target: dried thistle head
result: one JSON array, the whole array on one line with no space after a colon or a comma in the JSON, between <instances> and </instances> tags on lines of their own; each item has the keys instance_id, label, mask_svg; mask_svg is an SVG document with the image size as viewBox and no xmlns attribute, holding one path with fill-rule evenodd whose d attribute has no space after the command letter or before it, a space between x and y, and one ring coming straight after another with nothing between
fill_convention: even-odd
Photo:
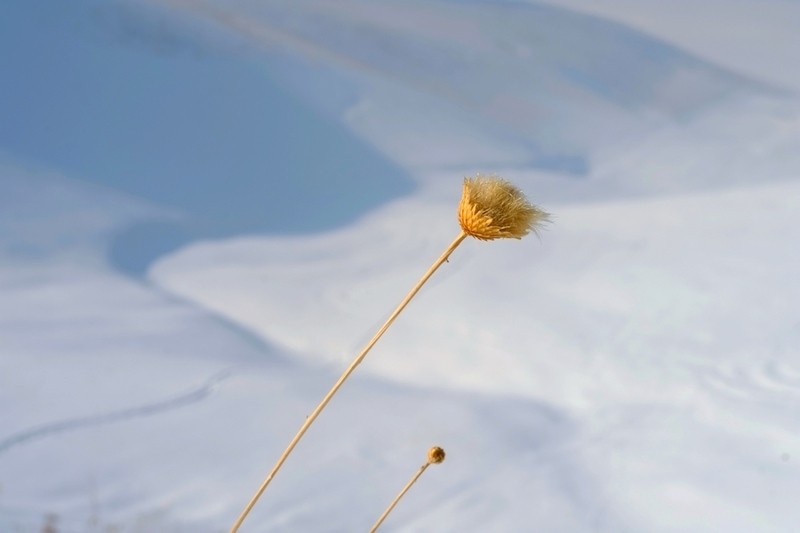
<instances>
[{"instance_id":1,"label":"dried thistle head","mask_svg":"<svg viewBox=\"0 0 800 533\"><path fill-rule=\"evenodd\" d=\"M520 239L531 231L536 232L538 227L548 219L548 214L544 211L528 202L523 193L516 187L507 181L498 177L484 177L477 175L473 178L465 178L462 196L458 210L458 220L464 232L478 239L489 240L500 238L513 238Z\"/></svg>"},{"instance_id":2,"label":"dried thistle head","mask_svg":"<svg viewBox=\"0 0 800 533\"><path fill-rule=\"evenodd\" d=\"M435 446L429 449L428 454L428 462L431 464L438 464L443 462L445 458L445 451L441 447Z\"/></svg>"}]
</instances>

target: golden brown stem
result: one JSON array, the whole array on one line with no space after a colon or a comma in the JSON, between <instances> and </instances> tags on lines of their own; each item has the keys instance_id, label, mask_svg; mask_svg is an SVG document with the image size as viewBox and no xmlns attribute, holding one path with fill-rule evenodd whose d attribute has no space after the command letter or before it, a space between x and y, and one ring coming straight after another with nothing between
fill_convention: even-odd
<instances>
[{"instance_id":1,"label":"golden brown stem","mask_svg":"<svg viewBox=\"0 0 800 533\"><path fill-rule=\"evenodd\" d=\"M448 259L450 255L468 235L462 231L432 265L405 297L373 337L356 357L313 411L306 419L294 437L281 455L271 471L241 513L232 527L229 533L236 533L248 514L309 427L319 415L346 380L363 360L367 354L407 305L418 292L422 286L444 262Z\"/></svg>"},{"instance_id":2,"label":"golden brown stem","mask_svg":"<svg viewBox=\"0 0 800 533\"><path fill-rule=\"evenodd\" d=\"M380 526L384 521L400 500L427 468L431 464L430 460L422 465L416 473L398 494L371 528L369 533L375 533Z\"/></svg>"}]
</instances>

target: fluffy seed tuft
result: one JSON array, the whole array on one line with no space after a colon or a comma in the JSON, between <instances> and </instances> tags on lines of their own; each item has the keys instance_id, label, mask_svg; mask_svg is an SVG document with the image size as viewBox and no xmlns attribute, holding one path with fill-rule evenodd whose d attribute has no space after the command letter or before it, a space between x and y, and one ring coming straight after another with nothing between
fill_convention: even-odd
<instances>
[{"instance_id":1,"label":"fluffy seed tuft","mask_svg":"<svg viewBox=\"0 0 800 533\"><path fill-rule=\"evenodd\" d=\"M528 202L524 195L517 187L505 180L495 176L487 177L477 175L473 178L465 178L462 196L458 210L459 223L466 234L482 240L493 240L499 238L513 238L520 239L531 231L536 232L541 225L548 220L548 214L544 211Z\"/></svg>"}]
</instances>

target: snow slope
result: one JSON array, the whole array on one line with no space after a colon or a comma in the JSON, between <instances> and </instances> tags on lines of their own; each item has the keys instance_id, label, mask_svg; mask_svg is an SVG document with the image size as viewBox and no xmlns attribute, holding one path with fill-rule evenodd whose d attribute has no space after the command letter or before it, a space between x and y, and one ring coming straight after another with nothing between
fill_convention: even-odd
<instances>
[{"instance_id":1,"label":"snow slope","mask_svg":"<svg viewBox=\"0 0 800 533\"><path fill-rule=\"evenodd\" d=\"M772 0L768 2L757 0L708 0L701 2L689 0L671 0L667 2L628 0L540 0L545 3L617 21L656 37L735 72L796 92L800 90L800 73L794 66L800 53L800 37L796 30L800 23L800 4L794 0Z\"/></svg>"},{"instance_id":2,"label":"snow slope","mask_svg":"<svg viewBox=\"0 0 800 533\"><path fill-rule=\"evenodd\" d=\"M333 3L321 1L304 2L231 0L169 1L164 3L175 4L257 43L270 55L278 57L274 75L333 113L344 114L349 125L364 138L405 164L437 168L470 165L531 165L579 175L589 167L591 157L603 148L672 119L684 117L734 92L753 90L758 86L660 42L613 23L543 5L506 2L366 2L354 0ZM355 85L358 102L331 100L330 94L352 91ZM325 64L325 77L320 78L320 63ZM330 80L329 71L339 73Z\"/></svg>"},{"instance_id":3,"label":"snow slope","mask_svg":"<svg viewBox=\"0 0 800 533\"><path fill-rule=\"evenodd\" d=\"M218 32L200 19L176 19L175 14L141 2L86 0L77 4L51 0L35 2L12 0L0 6L0 47L20 52L0 54L0 95L0 148L14 158L57 169L64 174L123 191L170 209L170 215L123 229L111 253L116 266L140 275L154 258L192 239L260 232L309 232L352 221L375 204L411 191L412 185L405 172L352 134L339 121L324 116L278 86L262 63L235 35ZM350 201L324 206L329 196L345 191ZM270 209L264 209L264 198L274 198Z\"/></svg>"},{"instance_id":4,"label":"snow slope","mask_svg":"<svg viewBox=\"0 0 800 533\"><path fill-rule=\"evenodd\" d=\"M452 258L442 276L415 301L360 369L362 373L433 389L495 397L494 417L505 421L505 398L528 399L546 404L556 418L570 420L582 437L557 439L556 454L578 455L593 472L575 481L586 514L576 522L564 501L547 503L559 510L556 518L538 507L532 515L509 502L507 491L482 486L479 493L493 502L478 515L472 505L439 511L442 515L419 520L410 530L475 530L528 531L533 523L547 531L789 531L798 518L794 495L800 490L797 466L800 395L800 319L795 305L800 254L781 237L796 233L800 187L796 181L777 185L592 204L556 204L557 223L541 242L481 243L468 241ZM352 331L363 332L395 302L454 231L451 204L406 202L393 206L361 225L329 236L295 240L255 238L195 245L159 263L151 273L157 282L235 320L312 363L341 368L357 348ZM529 482L538 490L540 471L523 458L535 443L526 443L527 423L511 421L520 456L504 454L508 469L529 471ZM472 440L477 431L449 438ZM514 484L518 495L528 490ZM469 456L480 463L488 457Z\"/></svg>"},{"instance_id":5,"label":"snow slope","mask_svg":"<svg viewBox=\"0 0 800 533\"><path fill-rule=\"evenodd\" d=\"M40 531L49 520L60 531L225 531L301 421L382 319L457 231L454 214L463 174L499 171L555 215L540 240L464 243L395 324L302 442L242 531L362 531L368 527L436 443L448 451L446 463L430 469L385 524L386 531L792 531L797 523L800 379L796 230L800 221L800 100L773 85L782 73L780 32L760 43L775 69L757 76L719 45L702 60L686 52L699 46L674 31L664 43L624 25L542 4L499 2L172 0L88 2L77 4L12 2L3 5L3 55L0 108L0 441L0 531ZM722 4L704 0L700 12L753 18L786 2ZM304 197L329 177L315 146L345 151L334 185L314 200ZM120 272L119 252L148 272L145 279ZM179 235L166 246L147 247L178 221ZM298 235L291 225L316 209L318 218ZM199 134L206 123L233 137L228 141ZM280 162L298 175L267 172L271 158ZM281 138L282 124L295 124L298 134ZM223 170L241 158L236 177Z\"/></svg>"}]
</instances>

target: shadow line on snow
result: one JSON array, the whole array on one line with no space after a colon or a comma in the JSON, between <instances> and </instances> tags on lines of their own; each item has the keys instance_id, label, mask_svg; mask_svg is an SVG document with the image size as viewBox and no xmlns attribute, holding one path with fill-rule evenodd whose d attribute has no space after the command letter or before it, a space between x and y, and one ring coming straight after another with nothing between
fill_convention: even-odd
<instances>
[{"instance_id":1,"label":"shadow line on snow","mask_svg":"<svg viewBox=\"0 0 800 533\"><path fill-rule=\"evenodd\" d=\"M187 393L158 402L82 417L78 417L44 424L24 430L0 439L0 454L7 452L14 447L57 434L124 421L130 419L151 416L196 403L210 396L218 384L229 377L230 373L226 370L213 375L201 386Z\"/></svg>"}]
</instances>

